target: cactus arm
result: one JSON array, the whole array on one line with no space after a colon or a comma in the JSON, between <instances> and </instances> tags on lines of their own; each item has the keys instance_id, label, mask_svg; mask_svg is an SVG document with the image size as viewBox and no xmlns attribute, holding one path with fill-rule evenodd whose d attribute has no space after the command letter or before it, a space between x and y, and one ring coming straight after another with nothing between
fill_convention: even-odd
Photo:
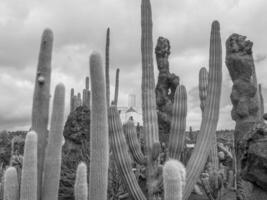
<instances>
[{"instance_id":1,"label":"cactus arm","mask_svg":"<svg viewBox=\"0 0 267 200\"><path fill-rule=\"evenodd\" d=\"M182 85L178 85L180 86L177 86L174 98L173 111L171 125L169 140L169 157L175 159L180 160L181 155L184 148L184 143L186 135L185 133L186 125L187 105L187 97L186 88Z\"/></svg>"},{"instance_id":2,"label":"cactus arm","mask_svg":"<svg viewBox=\"0 0 267 200\"><path fill-rule=\"evenodd\" d=\"M37 198L37 135L33 130L26 135L24 150L24 154L22 172L21 178L20 199L21 200L36 200Z\"/></svg>"},{"instance_id":3,"label":"cactus arm","mask_svg":"<svg viewBox=\"0 0 267 200\"><path fill-rule=\"evenodd\" d=\"M51 122L51 126L48 141L44 166L44 170L42 190L42 200L57 200L58 198L59 182L60 178L61 162L61 155L63 135L64 118L65 96L65 86L62 84L57 84L54 95L53 108Z\"/></svg>"},{"instance_id":4,"label":"cactus arm","mask_svg":"<svg viewBox=\"0 0 267 200\"><path fill-rule=\"evenodd\" d=\"M19 198L19 185L18 180L17 171L15 167L8 167L6 171L5 170L4 179L4 200L18 200Z\"/></svg>"},{"instance_id":5,"label":"cactus arm","mask_svg":"<svg viewBox=\"0 0 267 200\"><path fill-rule=\"evenodd\" d=\"M188 199L191 192L198 179L200 174L203 169L207 159L208 153L211 147L210 142L210 137L215 133L217 125L219 114L219 109L221 92L222 70L222 54L220 32L220 27L219 22L215 21L212 24L210 43L210 58L209 63L208 96L206 102L206 107L205 107L201 125L200 132L198 136L195 148L186 167L187 175L187 180L183 199Z\"/></svg>"},{"instance_id":6,"label":"cactus arm","mask_svg":"<svg viewBox=\"0 0 267 200\"><path fill-rule=\"evenodd\" d=\"M141 189L138 184L134 174L132 170L132 168L131 164L132 164L130 156L128 153L128 149L127 145L126 140L123 134L123 130L119 115L117 111L116 107L112 106L109 109L109 122L110 142L111 148L119 171L126 186L130 195L131 195L134 200L144 200L146 199Z\"/></svg>"},{"instance_id":7,"label":"cactus arm","mask_svg":"<svg viewBox=\"0 0 267 200\"><path fill-rule=\"evenodd\" d=\"M172 159L166 162L163 168L163 172L164 192L164 200L182 200L183 190L185 184L186 174L185 168L182 163L176 160L172 160Z\"/></svg>"},{"instance_id":8,"label":"cactus arm","mask_svg":"<svg viewBox=\"0 0 267 200\"><path fill-rule=\"evenodd\" d=\"M140 142L138 140L135 126L133 121L132 120L128 120L126 124L124 124L123 128L125 136L126 136L126 140L128 144L130 151L135 161L139 164L141 164L141 165L146 163L146 159L141 150Z\"/></svg>"},{"instance_id":9,"label":"cactus arm","mask_svg":"<svg viewBox=\"0 0 267 200\"><path fill-rule=\"evenodd\" d=\"M107 106L111 105L110 104L110 88L109 71L109 55L110 39L110 28L108 28L106 34L106 41L105 58L105 69L106 85L106 94Z\"/></svg>"},{"instance_id":10,"label":"cactus arm","mask_svg":"<svg viewBox=\"0 0 267 200\"><path fill-rule=\"evenodd\" d=\"M114 105L118 106L117 105L118 101L119 87L119 77L120 69L118 68L117 67L116 74L115 88L114 99Z\"/></svg>"},{"instance_id":11,"label":"cactus arm","mask_svg":"<svg viewBox=\"0 0 267 200\"><path fill-rule=\"evenodd\" d=\"M43 165L45 154L45 150L47 137L48 133L47 129L49 113L50 88L51 70L51 63L53 40L53 32L49 29L45 29L42 36L38 62L36 79L35 82L35 86L33 98L32 117L32 125L31 129L35 131L38 135L38 199L40 199L42 179Z\"/></svg>"},{"instance_id":12,"label":"cactus arm","mask_svg":"<svg viewBox=\"0 0 267 200\"><path fill-rule=\"evenodd\" d=\"M75 200L88 200L88 192L87 175L87 167L85 163L81 162L78 166L76 173L76 177L75 181L74 190Z\"/></svg>"},{"instance_id":13,"label":"cactus arm","mask_svg":"<svg viewBox=\"0 0 267 200\"><path fill-rule=\"evenodd\" d=\"M89 186L89 199L96 199L103 200L107 198L108 174L109 151L108 130L107 111L106 92L104 72L102 65L101 57L99 53L94 52L90 57L90 71L91 77L92 99L91 126L90 129L90 155L91 163L90 161Z\"/></svg>"}]
</instances>

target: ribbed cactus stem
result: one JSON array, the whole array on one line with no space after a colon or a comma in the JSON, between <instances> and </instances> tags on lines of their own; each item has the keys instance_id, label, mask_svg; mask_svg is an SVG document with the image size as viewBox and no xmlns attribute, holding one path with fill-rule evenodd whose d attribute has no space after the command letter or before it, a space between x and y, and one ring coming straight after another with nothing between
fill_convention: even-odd
<instances>
[{"instance_id":1,"label":"ribbed cactus stem","mask_svg":"<svg viewBox=\"0 0 267 200\"><path fill-rule=\"evenodd\" d=\"M212 24L210 42L210 52L209 65L208 94L205 107L200 130L194 150L186 167L187 176L187 180L183 199L186 200L189 196L193 189L193 188L197 181L201 172L203 169L207 159L207 157L211 148L210 141L211 136L215 133L217 125L219 114L220 99L221 93L222 71L222 51L220 33L220 26L218 21L214 21Z\"/></svg>"},{"instance_id":2,"label":"ribbed cactus stem","mask_svg":"<svg viewBox=\"0 0 267 200\"><path fill-rule=\"evenodd\" d=\"M119 76L120 70L121 69L117 68L116 73L116 79L115 86L114 101L114 105L118 106L117 105L118 101L119 87Z\"/></svg>"},{"instance_id":3,"label":"ribbed cactus stem","mask_svg":"<svg viewBox=\"0 0 267 200\"><path fill-rule=\"evenodd\" d=\"M17 172L15 167L8 167L5 172L4 177L4 183L1 184L4 184L4 200L18 200L19 198L19 186Z\"/></svg>"},{"instance_id":4,"label":"ribbed cactus stem","mask_svg":"<svg viewBox=\"0 0 267 200\"><path fill-rule=\"evenodd\" d=\"M47 128L48 124L49 110L50 90L51 68L51 62L53 42L53 32L49 29L45 29L42 35L41 43L38 62L33 99L32 116L32 128L38 135L38 199L40 199L40 195L41 193L40 189L42 181L43 164L45 155L45 150L48 132Z\"/></svg>"},{"instance_id":5,"label":"ribbed cactus stem","mask_svg":"<svg viewBox=\"0 0 267 200\"><path fill-rule=\"evenodd\" d=\"M79 93L77 94L77 98L78 104L77 102L78 107L82 105L82 102L81 93Z\"/></svg>"},{"instance_id":6,"label":"ribbed cactus stem","mask_svg":"<svg viewBox=\"0 0 267 200\"><path fill-rule=\"evenodd\" d=\"M24 150L24 154L22 172L21 181L20 196L20 200L36 200L37 198L37 135L33 130L26 135Z\"/></svg>"},{"instance_id":7,"label":"ribbed cactus stem","mask_svg":"<svg viewBox=\"0 0 267 200\"><path fill-rule=\"evenodd\" d=\"M180 160L182 153L184 149L186 134L185 132L186 128L187 105L187 97L186 88L182 85L178 85L175 92L173 107L173 111L171 125L169 140L169 157L175 159Z\"/></svg>"},{"instance_id":8,"label":"ribbed cactus stem","mask_svg":"<svg viewBox=\"0 0 267 200\"><path fill-rule=\"evenodd\" d=\"M109 70L109 56L110 40L110 28L108 28L106 32L106 41L105 58L105 69L106 85L106 92L107 106L111 105L110 104L110 87Z\"/></svg>"},{"instance_id":9,"label":"ribbed cactus stem","mask_svg":"<svg viewBox=\"0 0 267 200\"><path fill-rule=\"evenodd\" d=\"M91 77L92 99L91 126L90 131L90 156L89 195L89 199L107 199L108 174L109 152L109 141L108 128L107 113L106 90L105 83L104 70L102 64L101 57L99 53L94 52L90 57L90 71Z\"/></svg>"},{"instance_id":10,"label":"ribbed cactus stem","mask_svg":"<svg viewBox=\"0 0 267 200\"><path fill-rule=\"evenodd\" d=\"M82 98L82 105L85 106L86 106L87 100L87 90L85 89L83 89Z\"/></svg>"},{"instance_id":11,"label":"ribbed cactus stem","mask_svg":"<svg viewBox=\"0 0 267 200\"><path fill-rule=\"evenodd\" d=\"M75 200L88 200L88 191L87 174L87 167L85 163L81 162L78 166L76 173L76 177L75 181L74 190Z\"/></svg>"},{"instance_id":12,"label":"ribbed cactus stem","mask_svg":"<svg viewBox=\"0 0 267 200\"><path fill-rule=\"evenodd\" d=\"M115 106L111 106L109 109L109 121L110 143L111 147L114 157L115 161L121 176L128 190L128 192L134 200L146 200L146 199L140 187L139 186L135 176L132 170L132 162L129 153L128 154L128 149L125 137L124 138L123 130L119 115Z\"/></svg>"},{"instance_id":13,"label":"ribbed cactus stem","mask_svg":"<svg viewBox=\"0 0 267 200\"><path fill-rule=\"evenodd\" d=\"M182 200L183 190L185 185L186 179L186 172L185 168L182 163L176 160L170 159L172 160L169 160L164 164L163 171L164 194L164 200Z\"/></svg>"},{"instance_id":14,"label":"ribbed cactus stem","mask_svg":"<svg viewBox=\"0 0 267 200\"><path fill-rule=\"evenodd\" d=\"M70 102L70 112L73 112L74 110L74 88L71 88Z\"/></svg>"},{"instance_id":15,"label":"ribbed cactus stem","mask_svg":"<svg viewBox=\"0 0 267 200\"><path fill-rule=\"evenodd\" d=\"M201 104L200 102L200 106L202 113L203 116L205 105L206 100L207 96L208 82L208 72L206 68L204 67L202 67L199 72L199 96L200 100Z\"/></svg>"},{"instance_id":16,"label":"ribbed cactus stem","mask_svg":"<svg viewBox=\"0 0 267 200\"><path fill-rule=\"evenodd\" d=\"M157 167L157 163L151 162L152 152L152 147L154 143L159 142L157 113L155 91L154 69L153 62L153 51L152 20L152 14L150 0L141 0L141 43L142 65L142 103L143 123L145 135L145 151L147 159L147 176L148 198L149 200L153 199L153 195L154 191L152 186L155 181L154 173Z\"/></svg>"},{"instance_id":17,"label":"ribbed cactus stem","mask_svg":"<svg viewBox=\"0 0 267 200\"><path fill-rule=\"evenodd\" d=\"M85 82L85 89L88 90L89 90L89 77L86 77Z\"/></svg>"},{"instance_id":18,"label":"ribbed cactus stem","mask_svg":"<svg viewBox=\"0 0 267 200\"><path fill-rule=\"evenodd\" d=\"M207 96L208 84L208 72L205 67L202 67L199 72L199 94L200 100L201 102L200 107L202 111L202 117L203 117L205 106ZM211 148L210 155L212 166L214 170L218 170L219 166L219 164L217 152L217 140L216 131L211 137Z\"/></svg>"},{"instance_id":19,"label":"ribbed cactus stem","mask_svg":"<svg viewBox=\"0 0 267 200\"><path fill-rule=\"evenodd\" d=\"M42 200L57 200L58 198L59 182L60 178L61 162L61 155L63 136L64 117L65 97L65 86L61 83L56 86L54 94L53 109L52 113L50 133L49 134L47 147L45 160L44 165L44 170L42 190Z\"/></svg>"},{"instance_id":20,"label":"ribbed cactus stem","mask_svg":"<svg viewBox=\"0 0 267 200\"><path fill-rule=\"evenodd\" d=\"M258 89L259 89L260 103L260 112L259 110L261 118L262 120L263 118L262 117L264 113L264 99L262 93L262 89L261 84L259 84Z\"/></svg>"},{"instance_id":21,"label":"ribbed cactus stem","mask_svg":"<svg viewBox=\"0 0 267 200\"><path fill-rule=\"evenodd\" d=\"M133 120L128 120L123 126L124 133L126 137L126 140L128 144L130 151L135 161L140 164L145 164L146 160L145 157L142 152L141 149L140 143L137 137L136 127L135 126Z\"/></svg>"}]
</instances>

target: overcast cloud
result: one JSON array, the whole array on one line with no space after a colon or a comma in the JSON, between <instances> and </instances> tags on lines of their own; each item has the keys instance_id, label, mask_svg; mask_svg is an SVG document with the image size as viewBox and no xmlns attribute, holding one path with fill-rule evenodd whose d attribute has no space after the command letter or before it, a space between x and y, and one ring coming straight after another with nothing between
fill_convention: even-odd
<instances>
[{"instance_id":1,"label":"overcast cloud","mask_svg":"<svg viewBox=\"0 0 267 200\"><path fill-rule=\"evenodd\" d=\"M101 52L104 64L105 37L107 26L111 29L110 63L111 94L113 98L115 72L116 68L120 68L120 83L119 106L127 106L128 94L135 93L140 98L141 77L140 24L140 6L141 0L99 0L95 1L81 0L48 0L44 1L38 0L0 0L0 88L1 92L0 105L0 129L16 130L21 129L27 130L30 126L30 120L34 79L35 75L41 34L47 26L54 31L54 43L52 67L52 95L55 85L59 82L63 82L66 86L66 113L69 113L69 92L72 87L81 92L84 87L84 79L89 73L88 63L90 53L94 50ZM187 89L189 98L189 105L187 123L195 129L199 129L201 118L198 94L198 71L203 66L208 66L208 60L210 29L211 22L216 19L220 21L223 50L223 61L225 56L225 50L224 45L227 37L234 33L245 35L254 43L253 50L258 78L258 82L262 83L264 96L267 100L266 60L267 56L267 11L267 0L229 0L225 1L219 0L151 0L153 15L153 40L155 46L158 36L169 38L171 46L170 70L178 75ZM226 68L223 62L223 84L220 119L218 129L233 128L234 124L230 115L231 105L229 97L232 84ZM157 71L156 62L154 62L155 72L157 78Z\"/></svg>"}]
</instances>

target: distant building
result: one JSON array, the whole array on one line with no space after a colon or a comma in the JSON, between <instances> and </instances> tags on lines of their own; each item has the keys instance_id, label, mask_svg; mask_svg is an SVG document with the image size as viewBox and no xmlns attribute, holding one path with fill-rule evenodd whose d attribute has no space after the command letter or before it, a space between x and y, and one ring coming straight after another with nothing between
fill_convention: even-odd
<instances>
[{"instance_id":1,"label":"distant building","mask_svg":"<svg viewBox=\"0 0 267 200\"><path fill-rule=\"evenodd\" d=\"M131 93L128 97L128 107L118 107L119 113L120 111L120 116L122 123L124 123L128 121L130 117L132 117L136 125L138 122L141 126L143 123L142 118L142 114L141 107L137 107L136 102L136 95L132 94Z\"/></svg>"}]
</instances>

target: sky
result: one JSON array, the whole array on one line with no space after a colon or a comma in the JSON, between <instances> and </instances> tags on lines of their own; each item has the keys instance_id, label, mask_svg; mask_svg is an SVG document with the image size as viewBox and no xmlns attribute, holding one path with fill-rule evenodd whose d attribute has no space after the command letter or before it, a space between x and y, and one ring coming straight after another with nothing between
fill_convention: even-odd
<instances>
[{"instance_id":1,"label":"sky","mask_svg":"<svg viewBox=\"0 0 267 200\"><path fill-rule=\"evenodd\" d=\"M140 10L141 0L99 0L95 1L87 0L48 0L44 1L38 0L0 0L0 91L1 95L0 102L0 130L29 130L30 124L33 88L42 31L47 27L52 29L54 34L54 44L53 49L51 95L57 83L62 82L66 85L66 117L69 112L70 89L74 88L76 92L81 92L84 87L84 78L89 75L89 57L92 51L97 51L101 53L104 66L105 38L107 26L111 29L110 54L110 67L111 95L113 98L116 68L120 68L120 88L118 106L128 106L128 94L136 94L140 106L141 70L141 27ZM182 84L186 87L188 94L188 104L187 127L192 126L194 130L199 129L201 121L201 112L199 107L198 84L198 74L201 67L208 67L210 30L212 21L217 19L220 23L223 52L223 80L220 114L218 129L232 129L235 124L231 117L230 113L232 106L229 98L232 85L227 69L224 63L225 57L225 41L232 33L236 33L247 36L253 43L253 52L258 80L263 85L263 96L267 100L267 81L266 77L267 71L267 44L267 11L267 0L178 0L151 0L153 20L153 36L154 48L159 35L168 38L171 46L171 54L169 59L171 72L179 76ZM157 78L157 69L156 62L154 62L155 78Z\"/></svg>"}]
</instances>

